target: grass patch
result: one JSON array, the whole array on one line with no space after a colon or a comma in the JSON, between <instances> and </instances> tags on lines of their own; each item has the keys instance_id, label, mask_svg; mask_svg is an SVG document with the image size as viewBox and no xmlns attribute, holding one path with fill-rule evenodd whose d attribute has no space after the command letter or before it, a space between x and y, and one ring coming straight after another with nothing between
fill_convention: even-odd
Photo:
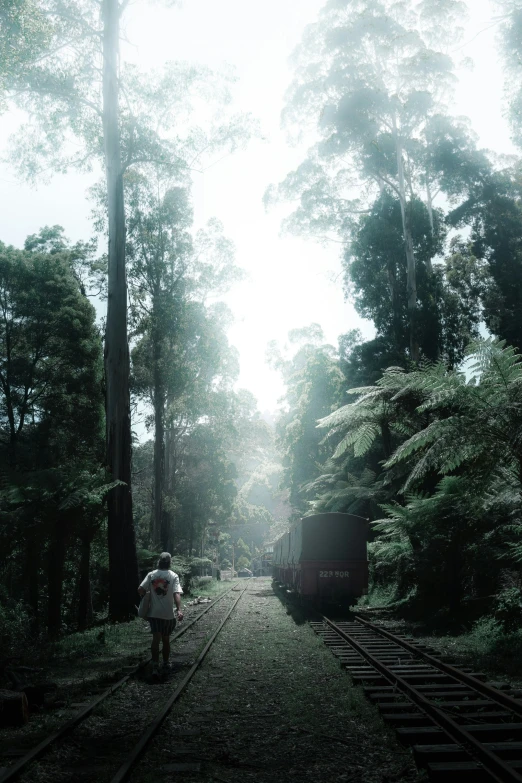
<instances>
[{"instance_id":1,"label":"grass patch","mask_svg":"<svg viewBox=\"0 0 522 783\"><path fill-rule=\"evenodd\" d=\"M198 597L213 598L218 596L230 588L233 584L243 580L235 579L231 581L219 581L213 578L211 581L199 583L196 576L189 591L186 592L182 598L191 597Z\"/></svg>"},{"instance_id":2,"label":"grass patch","mask_svg":"<svg viewBox=\"0 0 522 783\"><path fill-rule=\"evenodd\" d=\"M507 674L511 676L522 677L522 629L507 634L495 619L490 617L485 617L476 622L470 632L457 635L452 635L429 637L429 641L433 643L445 654L454 655L461 662L471 662L476 669L484 669L497 675Z\"/></svg>"},{"instance_id":3,"label":"grass patch","mask_svg":"<svg viewBox=\"0 0 522 783\"><path fill-rule=\"evenodd\" d=\"M69 660L79 663L85 660L91 662L97 659L111 659L120 664L129 658L136 658L150 642L149 635L143 631L145 627L143 619L136 618L126 623L117 623L113 624L107 621L94 627L81 632L74 632L42 644L37 658L41 663ZM194 588L193 595L210 598L215 598L231 587L231 583L214 580ZM36 660L33 648L29 652L32 661ZM181 600L190 598L188 594L184 594Z\"/></svg>"},{"instance_id":4,"label":"grass patch","mask_svg":"<svg viewBox=\"0 0 522 783\"><path fill-rule=\"evenodd\" d=\"M82 632L78 632L65 636L50 643L48 653L48 658L67 658L75 660L86 658L90 659L101 656L115 657L128 655L134 653L143 646L144 636L142 632L142 621L138 618L127 623L113 624L108 623L100 627L92 628Z\"/></svg>"}]
</instances>

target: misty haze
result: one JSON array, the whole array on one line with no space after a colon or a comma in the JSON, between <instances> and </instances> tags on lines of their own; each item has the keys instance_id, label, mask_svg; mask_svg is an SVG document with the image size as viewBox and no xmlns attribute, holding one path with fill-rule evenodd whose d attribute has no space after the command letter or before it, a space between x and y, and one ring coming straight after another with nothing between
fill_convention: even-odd
<instances>
[{"instance_id":1,"label":"misty haze","mask_svg":"<svg viewBox=\"0 0 522 783\"><path fill-rule=\"evenodd\" d=\"M522 268L522 1L516 0L269 0L0 0L0 783L88 781L286 782L387 783L522 781Z\"/></svg>"}]
</instances>

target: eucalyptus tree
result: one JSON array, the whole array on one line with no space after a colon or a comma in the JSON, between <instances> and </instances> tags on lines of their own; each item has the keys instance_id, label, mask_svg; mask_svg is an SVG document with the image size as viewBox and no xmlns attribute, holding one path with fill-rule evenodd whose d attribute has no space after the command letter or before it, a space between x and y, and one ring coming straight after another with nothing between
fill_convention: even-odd
<instances>
[{"instance_id":1,"label":"eucalyptus tree","mask_svg":"<svg viewBox=\"0 0 522 783\"><path fill-rule=\"evenodd\" d=\"M153 408L154 448L154 499L152 517L152 542L166 548L170 533L169 515L164 507L166 478L172 491L174 470L166 470L173 453L174 421L180 417L193 422L209 413L205 406L211 384L222 369L224 338L219 320L206 305L225 292L242 274L234 264L234 247L223 235L222 226L214 220L194 236L191 232L193 219L189 188L163 176L161 170L149 168L148 172L130 172L126 177L128 239L127 245L130 291L130 307L133 335L137 341L133 356L135 389Z\"/></svg>"},{"instance_id":2,"label":"eucalyptus tree","mask_svg":"<svg viewBox=\"0 0 522 783\"><path fill-rule=\"evenodd\" d=\"M236 473L233 463L228 459L226 452L227 441L222 438L221 428L209 422L198 422L184 434L182 443L178 441L177 457L176 498L179 510L176 527L168 531L168 543L178 551L183 548L189 557L198 551L210 520L221 528L228 523L233 513L237 489L234 481Z\"/></svg>"},{"instance_id":3,"label":"eucalyptus tree","mask_svg":"<svg viewBox=\"0 0 522 783\"><path fill-rule=\"evenodd\" d=\"M0 9L0 109L6 109L5 96L13 81L21 81L21 75L51 55L52 28L40 4L34 0L3 0Z\"/></svg>"},{"instance_id":4,"label":"eucalyptus tree","mask_svg":"<svg viewBox=\"0 0 522 783\"><path fill-rule=\"evenodd\" d=\"M412 240L418 262L417 275L418 307L417 335L423 357L432 360L442 358L452 367L462 360L467 345L472 337L477 337L486 296L490 287L485 263L472 252L472 243L466 243L457 237L451 240L449 251L445 259L442 254L446 235L443 217L439 210L434 210L432 231L426 206L419 199L412 199L409 206L412 218ZM400 207L397 199L385 191L377 200L368 214L360 217L354 224L351 241L344 254L343 261L346 288L353 297L356 310L364 317L373 320L378 338L394 349L395 359L388 350L382 357L381 371L391 364L405 366L409 339L407 298L406 293L406 270L403 261L403 244ZM440 254L438 263L428 273L428 260L436 253Z\"/></svg>"},{"instance_id":5,"label":"eucalyptus tree","mask_svg":"<svg viewBox=\"0 0 522 783\"><path fill-rule=\"evenodd\" d=\"M372 206L370 211L355 221L352 230L352 240L344 253L343 262L345 289L352 294L356 308L363 317L369 318L374 322L378 335L386 337L395 348L398 354L404 354L403 364L406 359L410 336L407 291L407 271L404 262L404 243L400 203L389 191L384 191ZM428 264L434 255L442 252L445 235L444 225L438 210L432 218L431 228L427 209L419 199L412 198L409 205L412 246L417 259L416 280L418 317L417 322L417 338L423 355L435 359L442 348L440 315L439 311L440 294L438 282L433 273L427 274Z\"/></svg>"},{"instance_id":6,"label":"eucalyptus tree","mask_svg":"<svg viewBox=\"0 0 522 783\"><path fill-rule=\"evenodd\" d=\"M505 67L509 117L513 133L513 139L519 148L522 143L522 123L521 119L522 93L521 82L522 68L521 64L522 42L522 7L519 0L494 0L493 5L498 9L499 15L496 20L500 25L500 33L499 40Z\"/></svg>"},{"instance_id":7,"label":"eucalyptus tree","mask_svg":"<svg viewBox=\"0 0 522 783\"><path fill-rule=\"evenodd\" d=\"M470 240L465 251L467 260L465 266L469 269L475 264L481 278L480 293L484 321L492 334L521 349L522 345L522 327L520 317L522 305L522 256L520 238L522 230L521 188L519 165L496 172L489 164L480 168L475 184L469 191L465 200L447 216L448 223L456 227L466 226L471 228ZM457 283L457 276L453 274L453 280Z\"/></svg>"},{"instance_id":8,"label":"eucalyptus tree","mask_svg":"<svg viewBox=\"0 0 522 783\"><path fill-rule=\"evenodd\" d=\"M321 465L328 456L328 448L316 427L316 422L337 407L343 400L343 379L335 349L331 346L323 343L323 332L316 323L302 329L296 329L289 333L290 343L295 345L298 350L287 358L276 344L269 345L268 357L270 364L281 373L286 386L285 405L276 424L277 439L282 458L283 470L282 483L289 491L289 501L294 512L302 515L307 507L302 491L304 485L317 477Z\"/></svg>"},{"instance_id":9,"label":"eucalyptus tree","mask_svg":"<svg viewBox=\"0 0 522 783\"><path fill-rule=\"evenodd\" d=\"M111 581L110 614L112 619L119 620L135 615L134 596L137 567L132 511L131 478L131 429L129 383L129 350L127 328L127 286L125 262L126 231L123 181L125 173L132 165L154 162L171 171L197 164L201 160L200 153L233 148L247 136L249 122L240 117L219 117L205 128L192 126L190 137L178 127L186 117L188 88L196 86L209 104L228 95L229 78L213 80L208 71L170 63L162 72L145 77L135 68L121 63L119 51L121 19L128 5L127 0L79 0L65 4L60 0L42 0L41 9L49 28L48 50L53 55L33 62L30 68L4 70L9 96L30 113L31 122L19 135L20 142L14 156L22 170L32 177L52 168L64 170L71 166L90 168L96 160L102 161L105 169L105 194L108 219L108 285L105 351L107 460L113 477L119 482L108 498L108 532Z\"/></svg>"},{"instance_id":10,"label":"eucalyptus tree","mask_svg":"<svg viewBox=\"0 0 522 783\"><path fill-rule=\"evenodd\" d=\"M289 90L283 116L286 124L301 127L314 122L322 139L310 150L306 160L275 189L268 190L267 200L276 197L298 199L299 205L286 223L291 229L323 235L332 229L345 240L354 214L365 210L367 203L386 190L396 197L400 205L406 276L410 356L416 362L420 359L417 330L417 266L412 227L412 203L419 197L425 201L433 230L433 199L439 186L439 173L430 168L429 141L431 125L445 109L455 79L452 60L445 50L458 27L453 24L465 8L462 2L447 0L442 4L430 2L413 3L390 0L329 0L317 21L306 29L302 42L294 54L295 78ZM437 32L443 19L447 33L443 43ZM425 264L431 272L431 257Z\"/></svg>"},{"instance_id":11,"label":"eucalyptus tree","mask_svg":"<svg viewBox=\"0 0 522 783\"><path fill-rule=\"evenodd\" d=\"M0 501L4 564L16 550L24 552L26 558L24 580L27 600L37 622L40 595L39 568L42 552L46 553L48 627L51 632L60 631L63 576L67 543L75 536L86 537L87 523L79 508L77 498L103 494L101 487L108 484L99 468L103 449L103 410L101 337L95 324L95 310L81 291L72 271L72 255L63 248L53 253L43 252L36 247L22 251L0 244L0 453L2 458L3 476ZM26 244L34 246L34 236Z\"/></svg>"},{"instance_id":12,"label":"eucalyptus tree","mask_svg":"<svg viewBox=\"0 0 522 783\"><path fill-rule=\"evenodd\" d=\"M37 431L48 426L49 421L74 417L73 395L83 395L82 405L92 406L93 421L100 402L99 369L96 365L100 349L100 341L94 322L94 309L80 291L71 271L70 259L67 252L49 254L26 250L22 251L0 244L0 308L1 316L0 343L0 422L3 442L14 466L21 460L26 430ZM67 439L68 449L72 448L75 440ZM83 442L76 439L79 450ZM30 464L34 454L27 456Z\"/></svg>"},{"instance_id":13,"label":"eucalyptus tree","mask_svg":"<svg viewBox=\"0 0 522 783\"><path fill-rule=\"evenodd\" d=\"M185 274L192 247L192 239L188 231L192 221L192 213L185 188L173 187L158 198L162 183L151 181L137 173L126 178L128 223L127 257L129 266L131 322L134 335L140 342L135 355L137 390L148 390L153 410L154 432L154 495L152 529L152 542L159 545L165 538L163 529L163 504L165 473L165 421L167 394L174 384L181 384L180 369L174 358L175 352L184 352L180 344L187 335L183 333L181 325L184 321L183 307L186 294ZM146 365L148 372L142 375Z\"/></svg>"}]
</instances>

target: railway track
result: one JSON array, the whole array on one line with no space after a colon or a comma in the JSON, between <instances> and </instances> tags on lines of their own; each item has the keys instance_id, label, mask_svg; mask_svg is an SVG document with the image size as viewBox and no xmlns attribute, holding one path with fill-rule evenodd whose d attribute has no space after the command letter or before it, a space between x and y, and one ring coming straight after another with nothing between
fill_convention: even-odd
<instances>
[{"instance_id":1,"label":"railway track","mask_svg":"<svg viewBox=\"0 0 522 783\"><path fill-rule=\"evenodd\" d=\"M430 648L413 640L393 634L378 626L358 617L353 621L336 623L324 616L321 622L314 622L310 625L337 657L356 683L362 685L367 696L379 709L384 720L394 728L401 742L412 747L417 764L428 771L431 780L447 783L522 783L522 692L505 685L487 683L485 674L457 668Z\"/></svg>"},{"instance_id":2,"label":"railway track","mask_svg":"<svg viewBox=\"0 0 522 783\"><path fill-rule=\"evenodd\" d=\"M211 602L193 619L185 623L171 638L171 644L192 630L193 644L203 637L194 635L203 617L208 625L207 613L213 609L212 617L217 614L217 622L203 634L212 634L184 677L181 673L174 674L174 680L161 685L162 699L158 710L158 685L154 683L137 682L137 678L151 659L141 663L79 710L76 714L25 754L9 767L0 771L0 783L9 783L25 775L31 764L38 761L45 765L50 764L50 769L44 773L44 779L58 780L81 779L82 771L88 775L88 779L106 780L112 783L121 783L127 779L174 704L179 698L203 661L227 620L247 588L238 589L235 585ZM124 685L128 685L133 679L139 691L129 694L128 710L142 712L136 715L134 733L117 731L111 734L110 724L114 722L109 719L106 726L98 726L96 730L103 729L99 738L90 736L86 728L89 719L96 722L96 711L101 707L109 710L115 698L125 692ZM62 775L61 762L72 756L73 767ZM143 715L143 704L148 701L147 721L139 720ZM122 709L121 702L114 710L114 717L117 723ZM70 743L69 753L63 751L64 743ZM93 756L95 761L102 762L92 767ZM233 599L230 605L222 599Z\"/></svg>"}]
</instances>

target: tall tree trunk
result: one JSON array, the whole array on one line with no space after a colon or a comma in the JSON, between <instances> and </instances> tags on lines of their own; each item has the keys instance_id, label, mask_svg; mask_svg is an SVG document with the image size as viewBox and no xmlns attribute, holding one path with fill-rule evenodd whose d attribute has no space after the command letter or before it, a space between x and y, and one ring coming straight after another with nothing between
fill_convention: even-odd
<instances>
[{"instance_id":1,"label":"tall tree trunk","mask_svg":"<svg viewBox=\"0 0 522 783\"><path fill-rule=\"evenodd\" d=\"M393 326L393 333L396 350L401 352L403 341L403 329L402 324L400 299L396 276L395 264L392 257L389 261L387 270L388 286L392 308Z\"/></svg>"},{"instance_id":2,"label":"tall tree trunk","mask_svg":"<svg viewBox=\"0 0 522 783\"><path fill-rule=\"evenodd\" d=\"M26 544L26 560L27 594L26 598L32 612L31 624L33 632L37 633L39 628L39 586L38 582L39 570L39 562L40 549L35 538L35 532L33 528L29 528Z\"/></svg>"},{"instance_id":3,"label":"tall tree trunk","mask_svg":"<svg viewBox=\"0 0 522 783\"><path fill-rule=\"evenodd\" d=\"M125 223L122 164L120 143L118 93L119 11L118 0L103 0L103 126L106 172L109 234L108 255L108 299L105 346L107 461L113 478L122 481L126 485L116 487L108 495L108 540L109 562L109 615L112 621L122 621L135 616L136 589L138 584L138 569L132 511L131 478L131 428L129 382L129 350L127 332L127 290L125 260Z\"/></svg>"},{"instance_id":4,"label":"tall tree trunk","mask_svg":"<svg viewBox=\"0 0 522 783\"><path fill-rule=\"evenodd\" d=\"M167 543L164 537L163 510L163 506L165 469L164 420L164 412L162 395L155 395L154 407L155 419L154 465L154 496L153 519L153 544L160 544L164 551Z\"/></svg>"},{"instance_id":5,"label":"tall tree trunk","mask_svg":"<svg viewBox=\"0 0 522 783\"><path fill-rule=\"evenodd\" d=\"M192 513L190 515L189 536L188 547L188 551L187 555L188 557L192 557L193 542L194 536L194 525Z\"/></svg>"},{"instance_id":6,"label":"tall tree trunk","mask_svg":"<svg viewBox=\"0 0 522 783\"><path fill-rule=\"evenodd\" d=\"M169 425L165 431L164 458L164 495L169 501L166 507L163 508L163 524L167 532L167 551L173 552L172 541L172 531L173 527L172 510L172 498L173 494L172 487L173 480L172 473L173 458L172 451L172 429Z\"/></svg>"},{"instance_id":7,"label":"tall tree trunk","mask_svg":"<svg viewBox=\"0 0 522 783\"><path fill-rule=\"evenodd\" d=\"M90 561L91 549L91 545L93 534L93 530L86 530L80 535L81 545L81 551L79 571L79 593L78 616L78 629L81 631L87 627L91 606Z\"/></svg>"},{"instance_id":8,"label":"tall tree trunk","mask_svg":"<svg viewBox=\"0 0 522 783\"><path fill-rule=\"evenodd\" d=\"M395 126L396 147L399 187L399 198L401 210L407 269L407 303L409 319L410 343L410 357L417 364L420 358L419 344L416 332L417 312L416 263L411 228L411 222L406 193L403 155L402 146L397 128Z\"/></svg>"},{"instance_id":9,"label":"tall tree trunk","mask_svg":"<svg viewBox=\"0 0 522 783\"><path fill-rule=\"evenodd\" d=\"M175 551L175 509L176 475L177 464L176 441L172 426L169 426L166 431L165 438L165 459L164 486L165 494L169 501L167 509L164 506L163 513L163 535L167 543L166 547L169 552Z\"/></svg>"},{"instance_id":10,"label":"tall tree trunk","mask_svg":"<svg viewBox=\"0 0 522 783\"><path fill-rule=\"evenodd\" d=\"M156 311L153 315L154 322L152 331L153 349L153 389L155 436L154 447L154 496L153 519L153 544L160 544L164 552L169 544L165 535L163 515L163 504L165 477L165 421L163 376L160 328L158 321L159 317L158 308L153 306ZM156 306L159 295L158 291L154 296Z\"/></svg>"},{"instance_id":11,"label":"tall tree trunk","mask_svg":"<svg viewBox=\"0 0 522 783\"><path fill-rule=\"evenodd\" d=\"M427 209L429 218L430 226L432 237L434 236L434 228L433 205L433 201L432 197L430 184L428 171L426 171L426 189ZM431 258L427 258L426 264L428 271L431 274L433 270Z\"/></svg>"},{"instance_id":12,"label":"tall tree trunk","mask_svg":"<svg viewBox=\"0 0 522 783\"><path fill-rule=\"evenodd\" d=\"M66 551L66 527L63 519L58 518L55 523L54 534L50 545L48 561L48 630L51 635L57 635L61 629L61 615L63 588L63 583L64 567Z\"/></svg>"}]
</instances>

